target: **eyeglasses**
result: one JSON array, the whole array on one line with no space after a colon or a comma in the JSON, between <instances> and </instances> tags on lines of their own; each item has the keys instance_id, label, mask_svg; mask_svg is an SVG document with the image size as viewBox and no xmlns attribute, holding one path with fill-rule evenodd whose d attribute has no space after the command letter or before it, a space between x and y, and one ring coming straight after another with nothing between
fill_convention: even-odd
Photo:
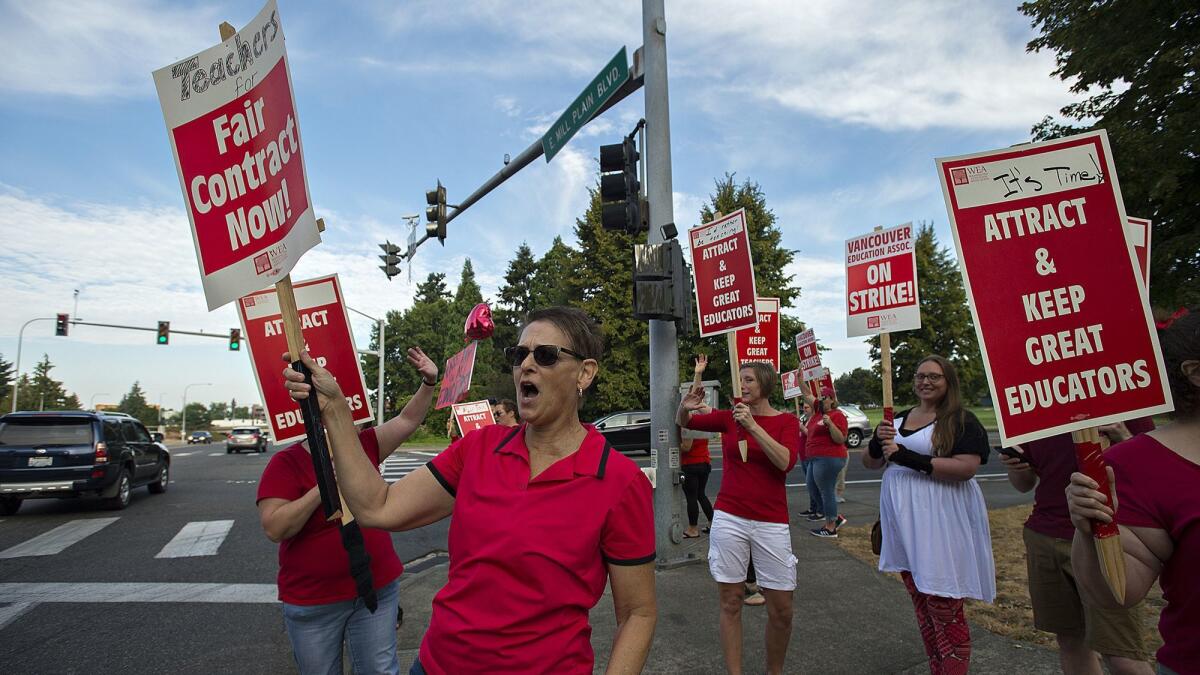
<instances>
[{"instance_id":1,"label":"eyeglasses","mask_svg":"<svg viewBox=\"0 0 1200 675\"><path fill-rule=\"evenodd\" d=\"M930 383L938 383L944 379L944 375L936 373L917 373L914 377L914 381L918 382L927 381Z\"/></svg>"},{"instance_id":2,"label":"eyeglasses","mask_svg":"<svg viewBox=\"0 0 1200 675\"><path fill-rule=\"evenodd\" d=\"M558 362L561 352L582 360L586 360L584 356L568 348L555 345L540 345L531 350L524 346L519 346L506 348L504 353L507 360L514 369L520 367L528 356L532 352L535 362L541 367L552 367Z\"/></svg>"}]
</instances>

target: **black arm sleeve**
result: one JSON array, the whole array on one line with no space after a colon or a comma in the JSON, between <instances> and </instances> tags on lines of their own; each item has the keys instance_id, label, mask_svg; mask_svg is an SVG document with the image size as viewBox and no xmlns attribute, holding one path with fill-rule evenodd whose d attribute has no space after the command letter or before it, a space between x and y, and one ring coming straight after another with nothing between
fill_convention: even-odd
<instances>
[{"instance_id":1,"label":"black arm sleeve","mask_svg":"<svg viewBox=\"0 0 1200 675\"><path fill-rule=\"evenodd\" d=\"M986 464L991 448L986 431L976 416L969 411L965 411L963 427L950 454L952 455L975 454L979 456L982 464Z\"/></svg>"},{"instance_id":2,"label":"black arm sleeve","mask_svg":"<svg viewBox=\"0 0 1200 675\"><path fill-rule=\"evenodd\" d=\"M871 458L875 459L879 459L883 458L882 442L877 437L873 435L868 444L868 453Z\"/></svg>"},{"instance_id":3,"label":"black arm sleeve","mask_svg":"<svg viewBox=\"0 0 1200 675\"><path fill-rule=\"evenodd\" d=\"M911 450L902 446L900 446L898 451L892 454L889 461L923 473L927 475L931 475L933 470L932 457Z\"/></svg>"}]
</instances>

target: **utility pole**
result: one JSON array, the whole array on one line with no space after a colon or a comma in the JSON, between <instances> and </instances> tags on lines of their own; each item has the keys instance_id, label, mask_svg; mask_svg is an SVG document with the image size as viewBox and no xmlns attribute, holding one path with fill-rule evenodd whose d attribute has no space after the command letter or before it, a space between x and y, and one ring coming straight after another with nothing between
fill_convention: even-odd
<instances>
[{"instance_id":1,"label":"utility pole","mask_svg":"<svg viewBox=\"0 0 1200 675\"><path fill-rule=\"evenodd\" d=\"M654 497L657 560L656 565L660 570L694 561L683 555L681 514L682 508L682 492L680 487L679 436L674 420L678 399L679 378L676 327L672 321L649 320L650 391L652 463L656 468L656 486ZM658 244L664 241L663 226L673 223L672 186L664 0L642 0L645 106L645 145L646 187L649 210L647 244Z\"/></svg>"}]
</instances>

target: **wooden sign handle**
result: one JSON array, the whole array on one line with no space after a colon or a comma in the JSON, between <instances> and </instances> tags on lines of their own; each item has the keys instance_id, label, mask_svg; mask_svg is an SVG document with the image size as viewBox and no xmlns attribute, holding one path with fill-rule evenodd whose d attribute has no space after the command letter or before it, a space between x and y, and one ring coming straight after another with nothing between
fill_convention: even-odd
<instances>
[{"instance_id":1,"label":"wooden sign handle","mask_svg":"<svg viewBox=\"0 0 1200 675\"><path fill-rule=\"evenodd\" d=\"M1105 523L1093 520L1092 525L1094 542L1102 573L1115 599L1119 602L1124 602L1126 579L1123 548L1120 539L1119 528L1115 522ZM1076 458L1079 470L1097 483L1100 491L1106 496L1108 503L1112 503L1113 496L1110 490L1103 452L1107 445L1107 438L1095 427L1072 432L1072 439L1075 445Z\"/></svg>"},{"instance_id":2,"label":"wooden sign handle","mask_svg":"<svg viewBox=\"0 0 1200 675\"><path fill-rule=\"evenodd\" d=\"M894 420L894 407L890 337L890 333L880 333L881 372L883 407L883 419L891 424Z\"/></svg>"},{"instance_id":3,"label":"wooden sign handle","mask_svg":"<svg viewBox=\"0 0 1200 675\"><path fill-rule=\"evenodd\" d=\"M727 337L727 345L731 376L733 399L735 403L741 402L742 396L742 390L740 380L740 370L737 352L735 332L728 332ZM748 455L748 444L743 435L743 430L738 426L738 447L743 462L747 461Z\"/></svg>"}]
</instances>

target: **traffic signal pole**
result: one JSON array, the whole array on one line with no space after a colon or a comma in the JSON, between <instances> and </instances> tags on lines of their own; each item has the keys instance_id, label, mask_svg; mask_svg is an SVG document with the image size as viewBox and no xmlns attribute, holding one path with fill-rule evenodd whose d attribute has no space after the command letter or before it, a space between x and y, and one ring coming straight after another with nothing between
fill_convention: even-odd
<instances>
[{"instance_id":1,"label":"traffic signal pole","mask_svg":"<svg viewBox=\"0 0 1200 675\"><path fill-rule=\"evenodd\" d=\"M657 567L662 569L699 561L697 557L685 555L682 545L682 492L680 484L679 431L674 422L678 399L679 372L676 327L673 321L649 320L650 393L652 465L656 467L656 486L654 497ZM646 169L646 189L649 208L647 244L658 244L664 241L663 226L673 223L672 184L664 0L642 0L644 67L645 133L644 158Z\"/></svg>"}]
</instances>

